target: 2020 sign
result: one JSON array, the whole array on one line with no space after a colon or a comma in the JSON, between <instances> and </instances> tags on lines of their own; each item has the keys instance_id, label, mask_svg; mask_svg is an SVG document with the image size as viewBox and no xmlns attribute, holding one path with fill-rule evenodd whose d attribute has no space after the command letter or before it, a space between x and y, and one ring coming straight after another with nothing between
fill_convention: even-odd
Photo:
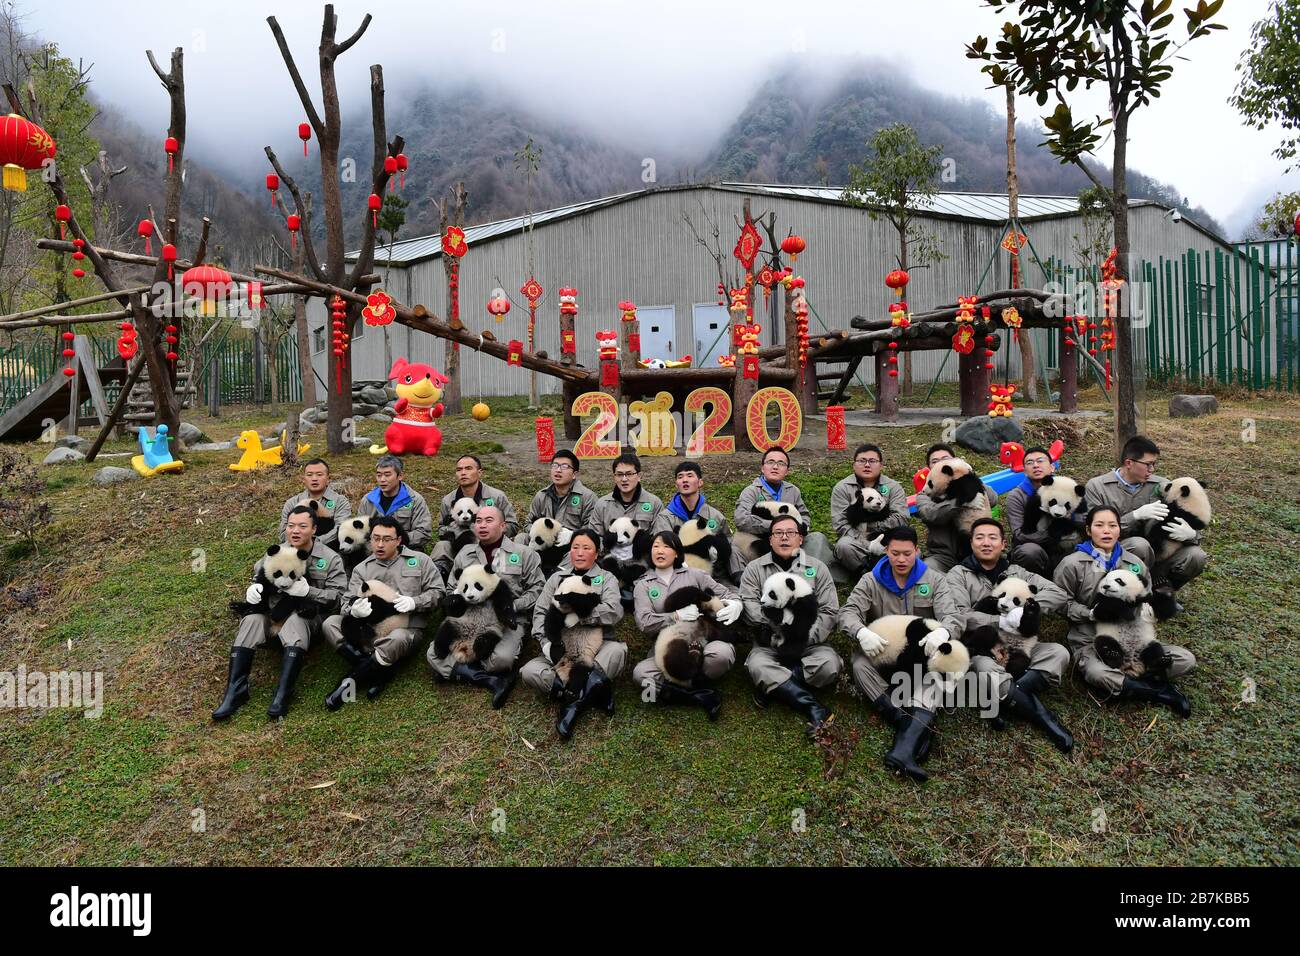
<instances>
[{"instance_id":1,"label":"2020 sign","mask_svg":"<svg viewBox=\"0 0 1300 956\"><path fill-rule=\"evenodd\" d=\"M690 457L735 453L735 436L720 434L733 416L732 396L721 388L710 386L696 389L687 395L682 412L674 411L672 394L660 392L654 399L630 403L628 414L622 415L614 397L604 392L587 392L577 397L571 405L571 414L579 418L594 415L595 419L585 428L574 447L574 453L582 460L616 458L625 442L640 455L677 455L680 436L685 436L684 453ZM744 427L753 447L763 450L776 446L791 448L798 442L802 432L802 414L797 397L788 389L771 386L757 390L744 411ZM774 404L780 425L774 438L767 425L768 412ZM609 437L618 428L622 441ZM634 434L627 434L633 424L637 426ZM685 421L693 422L696 427L688 429Z\"/></svg>"}]
</instances>

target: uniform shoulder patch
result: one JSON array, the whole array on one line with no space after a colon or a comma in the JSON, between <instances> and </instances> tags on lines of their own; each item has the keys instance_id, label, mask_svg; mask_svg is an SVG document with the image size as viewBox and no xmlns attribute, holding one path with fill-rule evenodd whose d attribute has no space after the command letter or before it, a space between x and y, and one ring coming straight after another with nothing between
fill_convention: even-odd
<instances>
[{"instance_id":1,"label":"uniform shoulder patch","mask_svg":"<svg viewBox=\"0 0 1300 956\"><path fill-rule=\"evenodd\" d=\"M581 497L575 494L571 496L570 503L574 506L579 506L581 502Z\"/></svg>"},{"instance_id":2,"label":"uniform shoulder patch","mask_svg":"<svg viewBox=\"0 0 1300 956\"><path fill-rule=\"evenodd\" d=\"M604 575L598 575L592 578L592 583L595 585L602 585L604 580Z\"/></svg>"},{"instance_id":3,"label":"uniform shoulder patch","mask_svg":"<svg viewBox=\"0 0 1300 956\"><path fill-rule=\"evenodd\" d=\"M804 573L806 577L811 578L815 577L817 572L816 567L810 567L805 568Z\"/></svg>"},{"instance_id":4,"label":"uniform shoulder patch","mask_svg":"<svg viewBox=\"0 0 1300 956\"><path fill-rule=\"evenodd\" d=\"M657 599L661 593L660 589L656 587L652 587L649 591L649 596L653 599Z\"/></svg>"},{"instance_id":5,"label":"uniform shoulder patch","mask_svg":"<svg viewBox=\"0 0 1300 956\"><path fill-rule=\"evenodd\" d=\"M920 596L928 596L931 592L931 586L927 583L921 583L917 589Z\"/></svg>"},{"instance_id":6,"label":"uniform shoulder patch","mask_svg":"<svg viewBox=\"0 0 1300 956\"><path fill-rule=\"evenodd\" d=\"M643 502L640 509L644 512L649 512L653 510L653 506L651 502Z\"/></svg>"},{"instance_id":7,"label":"uniform shoulder patch","mask_svg":"<svg viewBox=\"0 0 1300 956\"><path fill-rule=\"evenodd\" d=\"M1129 563L1129 569L1135 574L1141 574L1141 566L1135 563Z\"/></svg>"},{"instance_id":8,"label":"uniform shoulder patch","mask_svg":"<svg viewBox=\"0 0 1300 956\"><path fill-rule=\"evenodd\" d=\"M316 560L315 565L319 569L323 569L327 567L328 562L326 558L322 557Z\"/></svg>"},{"instance_id":9,"label":"uniform shoulder patch","mask_svg":"<svg viewBox=\"0 0 1300 956\"><path fill-rule=\"evenodd\" d=\"M495 500L492 496L484 499L483 504L485 506L495 506Z\"/></svg>"},{"instance_id":10,"label":"uniform shoulder patch","mask_svg":"<svg viewBox=\"0 0 1300 956\"><path fill-rule=\"evenodd\" d=\"M716 519L708 519L707 523L707 527L711 530L716 529L718 523Z\"/></svg>"},{"instance_id":11,"label":"uniform shoulder patch","mask_svg":"<svg viewBox=\"0 0 1300 956\"><path fill-rule=\"evenodd\" d=\"M412 567L416 567L419 563L417 558L413 557L409 557L406 562L407 566Z\"/></svg>"},{"instance_id":12,"label":"uniform shoulder patch","mask_svg":"<svg viewBox=\"0 0 1300 956\"><path fill-rule=\"evenodd\" d=\"M520 564L520 555L516 552L512 552L509 556L509 563L514 564Z\"/></svg>"},{"instance_id":13,"label":"uniform shoulder patch","mask_svg":"<svg viewBox=\"0 0 1300 956\"><path fill-rule=\"evenodd\" d=\"M334 501L331 499L324 499L324 503L325 507L330 508L334 508Z\"/></svg>"}]
</instances>

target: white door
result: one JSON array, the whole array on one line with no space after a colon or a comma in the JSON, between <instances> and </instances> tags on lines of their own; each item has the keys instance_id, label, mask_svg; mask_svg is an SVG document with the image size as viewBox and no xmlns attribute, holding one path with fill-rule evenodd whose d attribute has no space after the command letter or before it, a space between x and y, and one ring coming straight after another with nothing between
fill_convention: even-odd
<instances>
[{"instance_id":1,"label":"white door","mask_svg":"<svg viewBox=\"0 0 1300 956\"><path fill-rule=\"evenodd\" d=\"M641 348L640 353L642 360L657 359L666 361L678 359L680 350L676 348L675 309L672 305L665 307L638 307L637 316L640 326Z\"/></svg>"},{"instance_id":2,"label":"white door","mask_svg":"<svg viewBox=\"0 0 1300 956\"><path fill-rule=\"evenodd\" d=\"M717 357L730 351L730 317L727 307L711 303L693 305L694 350L690 353L694 356L693 366L697 368L718 368Z\"/></svg>"}]
</instances>

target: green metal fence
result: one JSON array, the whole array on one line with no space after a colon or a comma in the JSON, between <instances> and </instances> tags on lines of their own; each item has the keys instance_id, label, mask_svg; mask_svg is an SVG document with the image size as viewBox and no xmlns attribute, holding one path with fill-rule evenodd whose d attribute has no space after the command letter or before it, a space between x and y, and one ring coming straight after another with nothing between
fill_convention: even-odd
<instances>
[{"instance_id":1,"label":"green metal fence","mask_svg":"<svg viewBox=\"0 0 1300 956\"><path fill-rule=\"evenodd\" d=\"M1148 382L1214 382L1257 390L1275 389L1293 391L1300 389L1300 244L1295 239L1240 243L1203 252L1190 249L1179 257L1138 261L1132 272L1130 308L1134 318L1134 345L1140 361L1144 361ZM1101 321L1101 302L1090 290L1097 290L1098 268L1077 268L1048 260L1054 284L1081 305L1079 312ZM1057 365L1058 342L1049 339L1048 364ZM1079 358L1081 375L1088 375L1089 364Z\"/></svg>"}]
</instances>

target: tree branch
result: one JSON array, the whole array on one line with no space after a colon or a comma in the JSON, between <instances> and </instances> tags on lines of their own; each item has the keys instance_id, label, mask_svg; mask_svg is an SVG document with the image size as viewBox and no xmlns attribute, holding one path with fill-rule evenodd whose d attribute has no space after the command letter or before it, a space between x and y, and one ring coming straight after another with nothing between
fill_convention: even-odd
<instances>
[{"instance_id":1,"label":"tree branch","mask_svg":"<svg viewBox=\"0 0 1300 956\"><path fill-rule=\"evenodd\" d=\"M310 123L319 139L324 129L323 124L312 102L292 55L282 30L275 16L268 16L267 20L275 39Z\"/></svg>"},{"instance_id":2,"label":"tree branch","mask_svg":"<svg viewBox=\"0 0 1300 956\"><path fill-rule=\"evenodd\" d=\"M343 54L360 39L368 27L372 19L371 15L367 13L364 17L363 21L353 35L340 44L336 44L333 48L333 56L336 57Z\"/></svg>"},{"instance_id":3,"label":"tree branch","mask_svg":"<svg viewBox=\"0 0 1300 956\"><path fill-rule=\"evenodd\" d=\"M288 189L294 201L296 214L300 216L300 238L304 245L304 250L307 263L315 278L320 281L325 281L326 277L319 264L310 234L310 211L309 204L305 202L295 181L284 169L272 147L266 145L265 153L283 185ZM283 210L281 202L281 216L287 220L287 214Z\"/></svg>"}]
</instances>

